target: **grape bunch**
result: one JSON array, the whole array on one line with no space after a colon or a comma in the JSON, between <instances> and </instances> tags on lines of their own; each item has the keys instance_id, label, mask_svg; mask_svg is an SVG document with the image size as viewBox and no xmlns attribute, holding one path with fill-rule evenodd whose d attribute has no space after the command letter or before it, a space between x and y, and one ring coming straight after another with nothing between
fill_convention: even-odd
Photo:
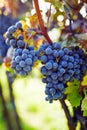
<instances>
[{"instance_id":1,"label":"grape bunch","mask_svg":"<svg viewBox=\"0 0 87 130\"><path fill-rule=\"evenodd\" d=\"M10 26L12 27L9 27L6 33L6 38L7 36L6 43L6 44L13 47L14 48L24 48L25 43L24 43L23 39L24 41L24 37L21 33L22 28L22 24L19 22L15 23L17 24ZM21 31L20 32L20 33L16 35L18 36L14 36L14 34L16 31L17 30Z\"/></svg>"},{"instance_id":2,"label":"grape bunch","mask_svg":"<svg viewBox=\"0 0 87 130\"><path fill-rule=\"evenodd\" d=\"M33 67L34 63L37 59L37 57L35 55L34 48L30 46L29 45L26 49L16 48L14 51L14 53L11 64L11 69L12 67L15 71L17 73L23 76L26 76L32 69L32 65Z\"/></svg>"},{"instance_id":3,"label":"grape bunch","mask_svg":"<svg viewBox=\"0 0 87 130\"><path fill-rule=\"evenodd\" d=\"M41 45L39 49L39 58L42 64L41 71L41 72L43 76L42 82L46 83L46 85L45 94L47 95L46 100L50 102L50 104L53 100L62 99L65 91L65 87L68 81L73 81L75 79L81 80L81 79L84 75L87 68L85 58L86 57L84 51L83 51L78 47L71 48L63 47L63 49L60 43L54 43L51 45L47 43L42 45Z\"/></svg>"},{"instance_id":4,"label":"grape bunch","mask_svg":"<svg viewBox=\"0 0 87 130\"><path fill-rule=\"evenodd\" d=\"M4 15L5 8L1 8L0 12L1 10L0 17L0 63L4 62L3 61L3 58L6 56L9 46L6 45L4 35L3 37L4 33L8 30L6 29L13 24L16 24L14 23L18 21L18 19L16 18L12 18L11 15Z\"/></svg>"},{"instance_id":5,"label":"grape bunch","mask_svg":"<svg viewBox=\"0 0 87 130\"><path fill-rule=\"evenodd\" d=\"M34 47L27 44L28 43L23 40L25 40L24 37L23 32L25 31L22 29L22 25L20 21L18 22L14 25L13 25L10 27L8 29L6 33L6 38L7 36L6 43L6 44L13 47L14 49L13 55L11 63L11 68L13 68L17 74L19 74L23 76L25 76L29 74L30 71L31 73L32 67L33 66L35 61L37 61L38 58L35 49L34 51ZM16 33L17 30L17 35Z\"/></svg>"}]
</instances>

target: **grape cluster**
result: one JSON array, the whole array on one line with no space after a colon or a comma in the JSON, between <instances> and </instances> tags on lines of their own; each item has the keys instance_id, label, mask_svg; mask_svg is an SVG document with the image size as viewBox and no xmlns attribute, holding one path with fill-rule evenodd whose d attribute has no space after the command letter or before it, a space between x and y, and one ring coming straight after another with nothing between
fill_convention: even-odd
<instances>
[{"instance_id":1,"label":"grape cluster","mask_svg":"<svg viewBox=\"0 0 87 130\"><path fill-rule=\"evenodd\" d=\"M6 33L6 38L7 36L6 43L6 44L13 47L14 49L13 55L11 63L11 69L12 67L15 71L17 73L23 76L29 75L28 74L32 69L32 65L33 67L34 63L37 59L37 55L35 51L33 46L29 46L24 40L24 37L22 33L23 31L21 22L20 21L18 22L14 25L13 25L10 27L8 29ZM14 35L16 31L20 31L20 32L18 35L17 33L15 38L15 36L16 35Z\"/></svg>"},{"instance_id":2,"label":"grape cluster","mask_svg":"<svg viewBox=\"0 0 87 130\"><path fill-rule=\"evenodd\" d=\"M14 53L11 64L11 69L12 67L15 71L17 73L21 75L26 76L32 69L32 65L33 67L34 63L37 59L37 57L35 55L34 48L30 46L29 45L26 49L16 48L14 51Z\"/></svg>"},{"instance_id":3,"label":"grape cluster","mask_svg":"<svg viewBox=\"0 0 87 130\"><path fill-rule=\"evenodd\" d=\"M3 58L6 56L9 46L6 45L4 35L3 37L4 33L8 30L6 29L13 24L15 24L15 22L19 21L15 18L12 18L11 15L4 15L5 8L2 8L0 11L1 11L0 16L0 63L4 62L3 61Z\"/></svg>"},{"instance_id":4,"label":"grape cluster","mask_svg":"<svg viewBox=\"0 0 87 130\"><path fill-rule=\"evenodd\" d=\"M76 79L80 80L84 74L87 68L86 66L84 50L83 52L79 47L70 48L64 47L63 49L60 43L54 43L51 45L47 43L40 46L39 51L39 59L40 59L43 66L41 68L41 72L43 76L42 82L46 83L46 87L45 92L47 96L46 99L47 101L52 102L54 100L60 99L63 98L64 93L66 84L69 81L74 81L72 80Z\"/></svg>"},{"instance_id":5,"label":"grape cluster","mask_svg":"<svg viewBox=\"0 0 87 130\"><path fill-rule=\"evenodd\" d=\"M19 22L15 23L17 24L10 26L12 27L9 27L6 33L6 38L7 36L6 43L6 44L13 47L14 48L24 48L25 44L23 40L24 40L24 36L20 33L16 36L14 36L15 31L18 30L21 32L22 30L22 24Z\"/></svg>"}]
</instances>

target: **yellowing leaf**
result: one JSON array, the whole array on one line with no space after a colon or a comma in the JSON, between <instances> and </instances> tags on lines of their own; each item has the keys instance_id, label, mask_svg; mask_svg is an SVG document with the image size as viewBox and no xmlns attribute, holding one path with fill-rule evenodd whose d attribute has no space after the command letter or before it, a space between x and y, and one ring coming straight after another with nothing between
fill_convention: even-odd
<instances>
[{"instance_id":1,"label":"yellowing leaf","mask_svg":"<svg viewBox=\"0 0 87 130\"><path fill-rule=\"evenodd\" d=\"M25 31L26 30L28 29L28 24L27 26L26 21L22 20L21 19L22 27Z\"/></svg>"},{"instance_id":2,"label":"yellowing leaf","mask_svg":"<svg viewBox=\"0 0 87 130\"><path fill-rule=\"evenodd\" d=\"M38 19L36 14L33 15L26 18L26 24L30 27L35 28L39 23L38 24Z\"/></svg>"},{"instance_id":3,"label":"yellowing leaf","mask_svg":"<svg viewBox=\"0 0 87 130\"><path fill-rule=\"evenodd\" d=\"M83 80L81 84L81 85L85 87L86 86L87 88L87 75L85 76L84 76Z\"/></svg>"}]
</instances>

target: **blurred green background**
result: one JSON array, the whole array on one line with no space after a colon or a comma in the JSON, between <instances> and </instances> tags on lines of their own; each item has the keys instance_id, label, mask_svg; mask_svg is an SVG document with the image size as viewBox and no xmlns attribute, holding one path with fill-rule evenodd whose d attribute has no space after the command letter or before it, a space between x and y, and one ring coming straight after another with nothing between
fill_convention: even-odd
<instances>
[{"instance_id":1,"label":"blurred green background","mask_svg":"<svg viewBox=\"0 0 87 130\"><path fill-rule=\"evenodd\" d=\"M15 98L15 102L17 110L17 112L19 116L21 124L22 130L68 130L67 123L67 121L65 117L64 112L59 101L53 102L55 103L49 104L49 103L45 101L45 96L44 92L45 86L41 81L40 76L38 69L34 69L34 71L28 77L24 78L17 77L13 83L12 85L14 98ZM0 77L2 84L3 88L3 92L5 100L10 100L9 99L9 95L7 79L5 72L6 71L2 68L0 72L3 76ZM0 130L7 130L6 125L6 121L4 116L3 115L3 107L1 101L0 104ZM11 104L7 101L7 106L8 110L12 116L12 109ZM12 120L13 120L12 118L11 122L12 124ZM69 103L68 105L70 105ZM38 78L35 78L36 77Z\"/></svg>"}]
</instances>

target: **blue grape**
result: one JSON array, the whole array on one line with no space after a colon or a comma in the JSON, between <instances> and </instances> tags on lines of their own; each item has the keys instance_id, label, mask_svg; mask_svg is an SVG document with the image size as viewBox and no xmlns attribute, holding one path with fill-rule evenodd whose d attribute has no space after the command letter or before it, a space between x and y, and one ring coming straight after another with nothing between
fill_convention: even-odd
<instances>
[{"instance_id":1,"label":"blue grape","mask_svg":"<svg viewBox=\"0 0 87 130\"><path fill-rule=\"evenodd\" d=\"M20 75L25 76L26 76L26 72L23 70L22 69L19 73Z\"/></svg>"},{"instance_id":2,"label":"blue grape","mask_svg":"<svg viewBox=\"0 0 87 130\"><path fill-rule=\"evenodd\" d=\"M30 58L26 58L25 63L28 65L32 65L32 59Z\"/></svg>"},{"instance_id":3,"label":"blue grape","mask_svg":"<svg viewBox=\"0 0 87 130\"><path fill-rule=\"evenodd\" d=\"M17 62L18 64L21 60L22 59L21 56L19 56L19 55L15 57L16 64Z\"/></svg>"},{"instance_id":4,"label":"blue grape","mask_svg":"<svg viewBox=\"0 0 87 130\"><path fill-rule=\"evenodd\" d=\"M52 69L52 63L51 62L47 62L45 66L47 70L48 68L48 70Z\"/></svg>"},{"instance_id":5,"label":"blue grape","mask_svg":"<svg viewBox=\"0 0 87 130\"><path fill-rule=\"evenodd\" d=\"M47 79L46 78L42 78L42 81L43 83L47 83Z\"/></svg>"},{"instance_id":6,"label":"blue grape","mask_svg":"<svg viewBox=\"0 0 87 130\"><path fill-rule=\"evenodd\" d=\"M47 49L46 47L45 53L48 55L52 54L52 50L49 46Z\"/></svg>"},{"instance_id":7,"label":"blue grape","mask_svg":"<svg viewBox=\"0 0 87 130\"><path fill-rule=\"evenodd\" d=\"M64 56L64 51L63 50L59 50L59 55L60 57Z\"/></svg>"},{"instance_id":8,"label":"blue grape","mask_svg":"<svg viewBox=\"0 0 87 130\"><path fill-rule=\"evenodd\" d=\"M22 28L22 24L19 22L21 21L17 22L15 25L15 28L20 29Z\"/></svg>"},{"instance_id":9,"label":"blue grape","mask_svg":"<svg viewBox=\"0 0 87 130\"><path fill-rule=\"evenodd\" d=\"M57 79L57 73L52 73L51 77L52 77L53 80Z\"/></svg>"},{"instance_id":10,"label":"blue grape","mask_svg":"<svg viewBox=\"0 0 87 130\"><path fill-rule=\"evenodd\" d=\"M50 88L49 90L51 95L55 95L56 91L55 88Z\"/></svg>"},{"instance_id":11,"label":"blue grape","mask_svg":"<svg viewBox=\"0 0 87 130\"><path fill-rule=\"evenodd\" d=\"M61 92L57 92L54 96L53 94L53 100L57 100L63 98L63 96Z\"/></svg>"},{"instance_id":12,"label":"blue grape","mask_svg":"<svg viewBox=\"0 0 87 130\"><path fill-rule=\"evenodd\" d=\"M21 68L22 67L25 67L25 61L21 60L19 64Z\"/></svg>"},{"instance_id":13,"label":"blue grape","mask_svg":"<svg viewBox=\"0 0 87 130\"><path fill-rule=\"evenodd\" d=\"M60 55L59 51L55 50L54 49L53 55L54 57L58 57Z\"/></svg>"},{"instance_id":14,"label":"blue grape","mask_svg":"<svg viewBox=\"0 0 87 130\"><path fill-rule=\"evenodd\" d=\"M55 61L53 64L53 70L57 70L58 69L58 65Z\"/></svg>"},{"instance_id":15,"label":"blue grape","mask_svg":"<svg viewBox=\"0 0 87 130\"><path fill-rule=\"evenodd\" d=\"M27 66L27 65L22 69L26 72L30 72L32 70L31 66Z\"/></svg>"},{"instance_id":16,"label":"blue grape","mask_svg":"<svg viewBox=\"0 0 87 130\"><path fill-rule=\"evenodd\" d=\"M63 68L62 68L59 70L60 74L63 74L67 71Z\"/></svg>"},{"instance_id":17,"label":"blue grape","mask_svg":"<svg viewBox=\"0 0 87 130\"><path fill-rule=\"evenodd\" d=\"M64 68L67 67L67 62L65 61L61 61L62 68L63 66Z\"/></svg>"},{"instance_id":18,"label":"blue grape","mask_svg":"<svg viewBox=\"0 0 87 130\"><path fill-rule=\"evenodd\" d=\"M41 69L41 73L44 75L48 74L47 73L47 71L44 65Z\"/></svg>"},{"instance_id":19,"label":"blue grape","mask_svg":"<svg viewBox=\"0 0 87 130\"><path fill-rule=\"evenodd\" d=\"M68 69L72 69L74 66L72 62L68 62L68 66L67 64Z\"/></svg>"},{"instance_id":20,"label":"blue grape","mask_svg":"<svg viewBox=\"0 0 87 130\"><path fill-rule=\"evenodd\" d=\"M53 48L56 49L61 49L61 44L56 42L53 44Z\"/></svg>"},{"instance_id":21,"label":"blue grape","mask_svg":"<svg viewBox=\"0 0 87 130\"><path fill-rule=\"evenodd\" d=\"M42 63L46 63L47 61L48 60L46 55L42 55L44 56L41 56L41 61Z\"/></svg>"},{"instance_id":22,"label":"blue grape","mask_svg":"<svg viewBox=\"0 0 87 130\"><path fill-rule=\"evenodd\" d=\"M13 34L14 33L16 29L14 25L12 25L12 26L8 28L8 30L9 34Z\"/></svg>"},{"instance_id":23,"label":"blue grape","mask_svg":"<svg viewBox=\"0 0 87 130\"><path fill-rule=\"evenodd\" d=\"M57 86L57 89L61 90L60 91L64 89L65 88L63 83L59 83Z\"/></svg>"},{"instance_id":24,"label":"blue grape","mask_svg":"<svg viewBox=\"0 0 87 130\"><path fill-rule=\"evenodd\" d=\"M18 40L17 42L17 46L21 48L22 46L23 48L25 44L23 40Z\"/></svg>"},{"instance_id":25,"label":"blue grape","mask_svg":"<svg viewBox=\"0 0 87 130\"><path fill-rule=\"evenodd\" d=\"M19 71L21 70L21 66L20 65L16 65L16 70Z\"/></svg>"},{"instance_id":26,"label":"blue grape","mask_svg":"<svg viewBox=\"0 0 87 130\"><path fill-rule=\"evenodd\" d=\"M16 45L16 40L14 39L10 39L9 41L9 45L15 47Z\"/></svg>"},{"instance_id":27,"label":"blue grape","mask_svg":"<svg viewBox=\"0 0 87 130\"><path fill-rule=\"evenodd\" d=\"M25 53L22 54L22 59L25 59L29 56Z\"/></svg>"}]
</instances>

